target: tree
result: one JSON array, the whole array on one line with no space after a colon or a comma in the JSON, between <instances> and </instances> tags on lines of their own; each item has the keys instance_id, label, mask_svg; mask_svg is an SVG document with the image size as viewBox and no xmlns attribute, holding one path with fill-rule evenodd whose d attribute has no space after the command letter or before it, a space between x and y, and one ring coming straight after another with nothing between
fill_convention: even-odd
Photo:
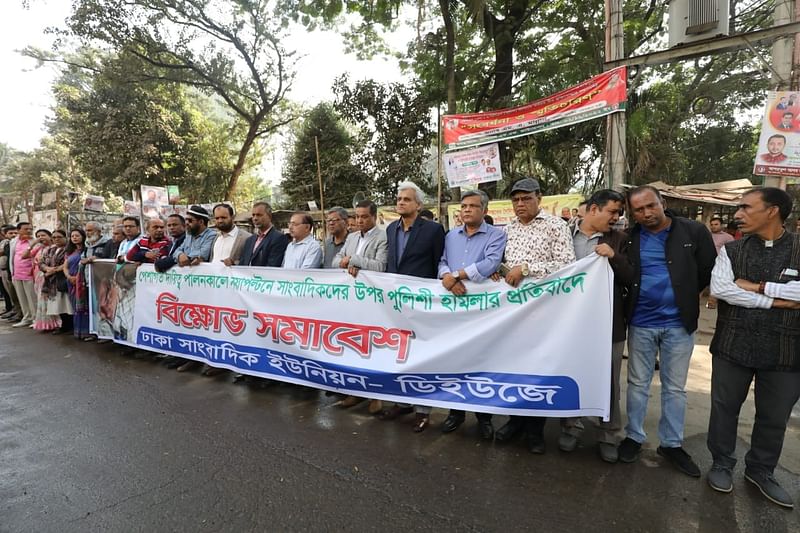
<instances>
[{"instance_id":1,"label":"tree","mask_svg":"<svg viewBox=\"0 0 800 533\"><path fill-rule=\"evenodd\" d=\"M281 187L288 196L293 207L305 209L308 201L320 201L320 195L315 143L318 142L326 208L337 206L349 207L357 191L370 191L370 181L368 176L352 163L353 141L330 105L323 103L315 107L307 116L295 134L290 154L285 167Z\"/></svg>"},{"instance_id":2,"label":"tree","mask_svg":"<svg viewBox=\"0 0 800 533\"><path fill-rule=\"evenodd\" d=\"M242 133L245 124L225 113L214 113L214 101L189 88L173 83L150 81L129 83L130 76L140 71L141 61L131 54L98 56L92 51L83 50L79 57L82 67L68 66L54 85L56 105L49 129L52 135L68 147L84 175L90 178L97 194L112 193L126 198L141 185L178 185L189 201L221 200L225 194L226 177L236 158L237 146L231 142L231 137ZM253 151L247 161L248 168L257 162L257 151ZM94 56L92 70L86 70L90 56ZM211 110L207 115L201 108Z\"/></svg>"},{"instance_id":3,"label":"tree","mask_svg":"<svg viewBox=\"0 0 800 533\"><path fill-rule=\"evenodd\" d=\"M414 180L424 189L431 190L430 177L424 173L423 163L434 136L430 124L430 103L424 99L413 85L396 83L392 84L381 84L372 80L358 81L351 86L347 74L335 79L333 90L336 97L334 108L349 123L357 128L356 143L358 150L355 157L356 163L373 177L370 190L374 198L384 202L390 202L395 198L397 185L403 180Z\"/></svg>"},{"instance_id":4,"label":"tree","mask_svg":"<svg viewBox=\"0 0 800 533\"><path fill-rule=\"evenodd\" d=\"M283 101L292 79L292 53L287 52L280 43L281 30L266 0L85 0L75 3L74 11L67 22L70 35L89 43L102 42L138 58L149 67L136 76L135 81L162 81L182 83L219 96L231 111L246 124L237 159L227 177L224 198L231 198L235 192L239 178L245 168L250 151L259 139L291 120L284 115Z\"/></svg>"}]
</instances>

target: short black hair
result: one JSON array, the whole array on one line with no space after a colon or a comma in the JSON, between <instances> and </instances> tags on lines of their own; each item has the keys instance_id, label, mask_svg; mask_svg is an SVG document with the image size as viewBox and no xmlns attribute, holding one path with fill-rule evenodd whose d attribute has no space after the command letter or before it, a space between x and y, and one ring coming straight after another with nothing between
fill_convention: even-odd
<instances>
[{"instance_id":1,"label":"short black hair","mask_svg":"<svg viewBox=\"0 0 800 533\"><path fill-rule=\"evenodd\" d=\"M0 231L5 232L17 229L16 226L9 224L2 226L2 228L0 228Z\"/></svg>"},{"instance_id":2,"label":"short black hair","mask_svg":"<svg viewBox=\"0 0 800 533\"><path fill-rule=\"evenodd\" d=\"M223 207L227 209L231 217L233 217L235 213L233 208L230 204L220 203L214 206L212 210L212 215L215 210L219 208L223 208Z\"/></svg>"},{"instance_id":3,"label":"short black hair","mask_svg":"<svg viewBox=\"0 0 800 533\"><path fill-rule=\"evenodd\" d=\"M650 185L641 185L643 186L638 186L631 189L627 192L627 200L629 204L631 199L631 198L636 195L640 194L647 191L654 193L658 200L663 204L663 199L659 190L654 187Z\"/></svg>"},{"instance_id":4,"label":"short black hair","mask_svg":"<svg viewBox=\"0 0 800 533\"><path fill-rule=\"evenodd\" d=\"M133 221L137 227L140 227L140 221L137 217L131 216L126 216L122 219L123 223L127 221Z\"/></svg>"},{"instance_id":5,"label":"short black hair","mask_svg":"<svg viewBox=\"0 0 800 533\"><path fill-rule=\"evenodd\" d=\"M432 220L435 218L433 212L428 209L424 209L419 212L418 216L425 218L426 217L431 219Z\"/></svg>"},{"instance_id":6,"label":"short black hair","mask_svg":"<svg viewBox=\"0 0 800 533\"><path fill-rule=\"evenodd\" d=\"M785 144L786 140L786 138L784 135L780 134L773 134L775 135L771 135L768 139L768 142L773 139L778 138L783 139Z\"/></svg>"},{"instance_id":7,"label":"short black hair","mask_svg":"<svg viewBox=\"0 0 800 533\"><path fill-rule=\"evenodd\" d=\"M762 187L752 189L746 192L743 196L755 193L760 193L762 201L769 207L774 206L778 207L780 216L783 223L791 214L793 203L791 196L785 191L779 188L773 187Z\"/></svg>"},{"instance_id":8,"label":"short black hair","mask_svg":"<svg viewBox=\"0 0 800 533\"><path fill-rule=\"evenodd\" d=\"M713 215L715 216L712 216L709 222L719 221L722 224L723 221L721 216L717 215Z\"/></svg>"},{"instance_id":9,"label":"short black hair","mask_svg":"<svg viewBox=\"0 0 800 533\"><path fill-rule=\"evenodd\" d=\"M621 193L611 189L602 189L594 192L586 201L586 206L588 210L593 205L597 205L601 210L609 202L619 202L625 205L625 198Z\"/></svg>"},{"instance_id":10,"label":"short black hair","mask_svg":"<svg viewBox=\"0 0 800 533\"><path fill-rule=\"evenodd\" d=\"M494 224L494 220L492 216L488 214L487 214L485 215L484 216L484 221L488 224L493 226Z\"/></svg>"},{"instance_id":11,"label":"short black hair","mask_svg":"<svg viewBox=\"0 0 800 533\"><path fill-rule=\"evenodd\" d=\"M31 225L31 223L26 221L21 221L23 222L19 222L16 226L16 229L19 230L23 227L27 225Z\"/></svg>"},{"instance_id":12,"label":"short black hair","mask_svg":"<svg viewBox=\"0 0 800 533\"><path fill-rule=\"evenodd\" d=\"M52 233L47 229L43 228L39 228L41 229L36 230L35 235L37 235L41 232L45 233L46 234L51 237L52 237Z\"/></svg>"},{"instance_id":13,"label":"short black hair","mask_svg":"<svg viewBox=\"0 0 800 533\"><path fill-rule=\"evenodd\" d=\"M182 215L177 213L174 213L170 215L166 218L177 218L180 220L181 224L185 225L185 219Z\"/></svg>"},{"instance_id":14,"label":"short black hair","mask_svg":"<svg viewBox=\"0 0 800 533\"><path fill-rule=\"evenodd\" d=\"M371 216L376 217L377 215L377 205L373 201L369 200L363 200L358 202L355 206L355 208L369 208L369 212Z\"/></svg>"},{"instance_id":15,"label":"short black hair","mask_svg":"<svg viewBox=\"0 0 800 533\"><path fill-rule=\"evenodd\" d=\"M300 215L303 219L303 224L309 225L313 230L314 224L313 218L309 213L301 211L298 211L292 214L292 216L296 215Z\"/></svg>"}]
</instances>

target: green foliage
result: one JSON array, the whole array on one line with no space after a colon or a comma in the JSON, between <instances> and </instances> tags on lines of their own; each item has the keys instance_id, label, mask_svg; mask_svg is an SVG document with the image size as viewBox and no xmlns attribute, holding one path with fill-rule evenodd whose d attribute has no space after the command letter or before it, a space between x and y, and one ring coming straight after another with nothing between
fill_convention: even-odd
<instances>
[{"instance_id":1,"label":"green foliage","mask_svg":"<svg viewBox=\"0 0 800 533\"><path fill-rule=\"evenodd\" d=\"M319 206L320 198L315 142L319 144L320 165L325 195L325 208L339 205L346 208L352 206L352 199L357 191L365 191L369 189L369 177L352 163L353 142L331 106L323 103L315 107L298 127L295 132L290 154L286 162L281 185L293 208L307 209L306 202L314 200Z\"/></svg>"},{"instance_id":2,"label":"green foliage","mask_svg":"<svg viewBox=\"0 0 800 533\"><path fill-rule=\"evenodd\" d=\"M235 193L238 180L247 163L248 154L260 138L291 119L283 115L283 101L293 76L293 53L284 50L280 42L280 20L276 18L268 0L134 0L123 2L116 0L83 0L74 4L74 11L67 21L70 36L91 44L99 42L137 58L145 68L132 80L139 81L150 80L175 82L194 87L218 96L225 104L246 126L237 137L239 144L238 156L228 175L223 196L230 199Z\"/></svg>"},{"instance_id":3,"label":"green foliage","mask_svg":"<svg viewBox=\"0 0 800 533\"><path fill-rule=\"evenodd\" d=\"M430 177L424 172L423 163L433 138L430 114L430 102L423 98L415 86L407 84L381 84L372 80L359 81L351 85L346 74L335 80L333 89L336 99L334 106L337 112L357 130L355 163L373 177L366 190L376 202L391 202L395 196L397 184L405 180L415 181L424 189L431 190Z\"/></svg>"},{"instance_id":4,"label":"green foliage","mask_svg":"<svg viewBox=\"0 0 800 533\"><path fill-rule=\"evenodd\" d=\"M51 132L64 141L83 172L92 182L97 193L108 193L130 198L132 190L137 190L140 185L178 185L189 201L205 201L222 199L226 192L227 178L236 159L237 145L230 141L247 128L242 122L223 115L215 120L200 110L212 107L211 100L178 84L152 81L130 82L131 73L138 72L141 62L134 56L126 54L121 56L109 56L96 63L96 70L88 80L76 67L69 67L53 88L57 103L55 117L50 126ZM247 161L248 167L258 161Z\"/></svg>"}]
</instances>

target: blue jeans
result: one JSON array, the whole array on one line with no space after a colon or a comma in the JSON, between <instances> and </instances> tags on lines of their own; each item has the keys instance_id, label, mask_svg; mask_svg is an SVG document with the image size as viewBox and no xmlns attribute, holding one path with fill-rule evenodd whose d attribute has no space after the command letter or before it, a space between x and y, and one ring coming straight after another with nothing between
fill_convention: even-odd
<instances>
[{"instance_id":1,"label":"blue jeans","mask_svg":"<svg viewBox=\"0 0 800 533\"><path fill-rule=\"evenodd\" d=\"M628 437L639 443L643 443L646 439L644 424L657 353L659 355L661 390L661 415L658 432L661 447L682 447L686 401L686 393L685 389L690 361L694 346L694 335L687 333L683 327L673 328L647 328L630 326L628 334L628 370L627 409L628 423L625 429Z\"/></svg>"}]
</instances>

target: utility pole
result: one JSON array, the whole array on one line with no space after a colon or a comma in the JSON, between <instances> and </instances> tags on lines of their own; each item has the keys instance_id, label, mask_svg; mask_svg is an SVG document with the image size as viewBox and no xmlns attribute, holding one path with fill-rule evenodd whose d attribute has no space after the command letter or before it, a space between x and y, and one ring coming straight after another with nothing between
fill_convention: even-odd
<instances>
[{"instance_id":1,"label":"utility pole","mask_svg":"<svg viewBox=\"0 0 800 533\"><path fill-rule=\"evenodd\" d=\"M627 165L626 156L626 112L611 113L607 118L606 135L606 153L605 172L607 188L619 189L621 184L625 182ZM606 63L624 58L624 38L622 4L622 0L605 0L606 39L605 44L605 59Z\"/></svg>"},{"instance_id":2,"label":"utility pole","mask_svg":"<svg viewBox=\"0 0 800 533\"><path fill-rule=\"evenodd\" d=\"M796 78L793 74L793 66L796 61L796 48L797 36L789 35L774 42L772 46L772 88L776 90L797 90ZM795 17L795 0L777 0L773 14L773 25L778 26L791 23ZM781 176L764 176L763 186L777 187L786 190L786 178Z\"/></svg>"}]
</instances>

